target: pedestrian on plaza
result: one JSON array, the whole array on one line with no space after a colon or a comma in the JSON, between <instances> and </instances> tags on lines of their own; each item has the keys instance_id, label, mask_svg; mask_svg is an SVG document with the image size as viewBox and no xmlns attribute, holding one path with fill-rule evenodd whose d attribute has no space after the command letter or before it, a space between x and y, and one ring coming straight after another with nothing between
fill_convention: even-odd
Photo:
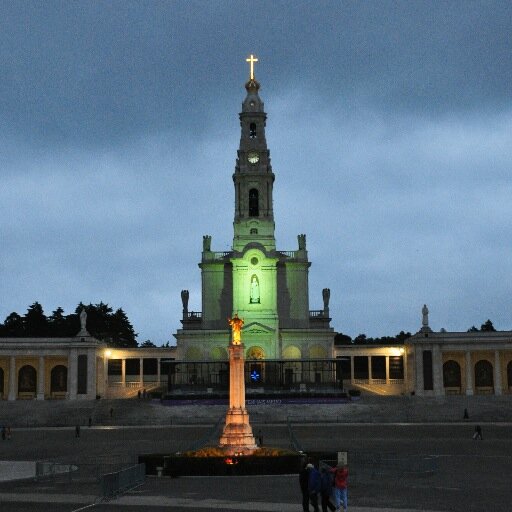
<instances>
[{"instance_id":1,"label":"pedestrian on plaza","mask_svg":"<svg viewBox=\"0 0 512 512\"><path fill-rule=\"evenodd\" d=\"M257 434L258 444L261 447L263 444L263 437L261 429L259 429Z\"/></svg>"},{"instance_id":2,"label":"pedestrian on plaza","mask_svg":"<svg viewBox=\"0 0 512 512\"><path fill-rule=\"evenodd\" d=\"M348 500L348 467L345 463L345 465L339 465L329 471L334 474L334 493L336 509L337 512L341 512L341 507L343 504L343 511L347 512Z\"/></svg>"},{"instance_id":3,"label":"pedestrian on plaza","mask_svg":"<svg viewBox=\"0 0 512 512\"><path fill-rule=\"evenodd\" d=\"M321 500L322 512L327 512L328 509L333 511L337 508L331 503L330 499L333 491L333 483L332 476L328 471L326 466L322 466L320 471L321 479Z\"/></svg>"},{"instance_id":4,"label":"pedestrian on plaza","mask_svg":"<svg viewBox=\"0 0 512 512\"><path fill-rule=\"evenodd\" d=\"M474 432L473 437L474 440L478 439L483 440L482 431L480 425L477 425Z\"/></svg>"},{"instance_id":5,"label":"pedestrian on plaza","mask_svg":"<svg viewBox=\"0 0 512 512\"><path fill-rule=\"evenodd\" d=\"M75 437L78 438L80 437L80 425L77 424L75 427Z\"/></svg>"},{"instance_id":6,"label":"pedestrian on plaza","mask_svg":"<svg viewBox=\"0 0 512 512\"><path fill-rule=\"evenodd\" d=\"M310 504L313 506L314 512L319 512L318 499L321 489L321 481L320 472L311 464L307 464L308 472L308 484L309 496Z\"/></svg>"},{"instance_id":7,"label":"pedestrian on plaza","mask_svg":"<svg viewBox=\"0 0 512 512\"><path fill-rule=\"evenodd\" d=\"M299 483L301 491L302 497L302 506L303 512L309 512L309 485L308 487L309 474L308 465L304 464L299 473Z\"/></svg>"},{"instance_id":8,"label":"pedestrian on plaza","mask_svg":"<svg viewBox=\"0 0 512 512\"><path fill-rule=\"evenodd\" d=\"M463 415L463 419L469 419L468 409L466 408L465 407Z\"/></svg>"},{"instance_id":9,"label":"pedestrian on plaza","mask_svg":"<svg viewBox=\"0 0 512 512\"><path fill-rule=\"evenodd\" d=\"M2 440L5 440L6 438L6 427L4 426L2 426L1 433Z\"/></svg>"},{"instance_id":10,"label":"pedestrian on plaza","mask_svg":"<svg viewBox=\"0 0 512 512\"><path fill-rule=\"evenodd\" d=\"M92 425L92 417L89 417L88 419L88 423L89 429Z\"/></svg>"},{"instance_id":11,"label":"pedestrian on plaza","mask_svg":"<svg viewBox=\"0 0 512 512\"><path fill-rule=\"evenodd\" d=\"M141 400L141 390L139 389L137 395L139 400L140 398Z\"/></svg>"},{"instance_id":12,"label":"pedestrian on plaza","mask_svg":"<svg viewBox=\"0 0 512 512\"><path fill-rule=\"evenodd\" d=\"M11 430L10 426L7 426L6 430L6 434L7 440L11 440Z\"/></svg>"},{"instance_id":13,"label":"pedestrian on plaza","mask_svg":"<svg viewBox=\"0 0 512 512\"><path fill-rule=\"evenodd\" d=\"M110 418L114 417L113 416L113 413L114 411L112 407L110 409Z\"/></svg>"}]
</instances>

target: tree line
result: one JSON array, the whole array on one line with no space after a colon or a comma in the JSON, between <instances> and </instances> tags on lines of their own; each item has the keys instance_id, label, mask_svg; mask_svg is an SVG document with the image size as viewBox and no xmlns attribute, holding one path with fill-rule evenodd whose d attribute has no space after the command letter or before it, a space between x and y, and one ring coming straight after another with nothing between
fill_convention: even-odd
<instances>
[{"instance_id":1,"label":"tree line","mask_svg":"<svg viewBox=\"0 0 512 512\"><path fill-rule=\"evenodd\" d=\"M80 330L80 312L85 309L87 316L87 330L94 337L105 342L112 347L129 348L138 346L137 335L125 312L120 308L115 310L107 304L102 303L86 305L80 302L73 313L65 315L62 307L58 307L51 315L46 316L42 306L39 302L34 302L23 316L15 312L10 313L0 327L0 337L75 337ZM144 342L144 346L155 346L149 341Z\"/></svg>"},{"instance_id":2,"label":"tree line","mask_svg":"<svg viewBox=\"0 0 512 512\"><path fill-rule=\"evenodd\" d=\"M405 340L412 336L410 332L401 331L397 335L392 337L388 336L377 338L368 337L364 334L360 334L354 338L340 332L334 337L335 345L367 344L381 344L386 345L399 344L403 344ZM479 330L477 327L473 326L466 331L468 332L495 332L496 330L493 325L492 321L489 319L481 325Z\"/></svg>"}]
</instances>

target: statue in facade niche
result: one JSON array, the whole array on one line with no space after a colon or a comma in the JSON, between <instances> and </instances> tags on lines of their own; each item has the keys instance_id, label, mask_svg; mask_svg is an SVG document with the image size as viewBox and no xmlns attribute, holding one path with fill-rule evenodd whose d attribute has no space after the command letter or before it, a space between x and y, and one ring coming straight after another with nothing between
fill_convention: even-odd
<instances>
[{"instance_id":1,"label":"statue in facade niche","mask_svg":"<svg viewBox=\"0 0 512 512\"><path fill-rule=\"evenodd\" d=\"M304 234L299 234L298 237L298 244L299 250L306 250L306 235Z\"/></svg>"},{"instance_id":2,"label":"statue in facade niche","mask_svg":"<svg viewBox=\"0 0 512 512\"><path fill-rule=\"evenodd\" d=\"M244 323L243 319L239 318L236 312L232 319L228 319L228 323L232 329L232 345L241 345L241 330Z\"/></svg>"},{"instance_id":3,"label":"statue in facade niche","mask_svg":"<svg viewBox=\"0 0 512 512\"><path fill-rule=\"evenodd\" d=\"M260 303L260 296L259 283L258 279L256 275L253 275L251 279L250 290L250 303Z\"/></svg>"},{"instance_id":4,"label":"statue in facade niche","mask_svg":"<svg viewBox=\"0 0 512 512\"><path fill-rule=\"evenodd\" d=\"M423 327L428 327L429 323L428 318L429 310L425 303L422 309L422 323Z\"/></svg>"},{"instance_id":5,"label":"statue in facade niche","mask_svg":"<svg viewBox=\"0 0 512 512\"><path fill-rule=\"evenodd\" d=\"M203 251L210 251L211 249L211 236L209 235L204 235L203 238Z\"/></svg>"},{"instance_id":6,"label":"statue in facade niche","mask_svg":"<svg viewBox=\"0 0 512 512\"><path fill-rule=\"evenodd\" d=\"M189 291L187 290L182 290L181 293L181 297L183 308L183 312L184 314L188 313L188 307L189 295Z\"/></svg>"},{"instance_id":7,"label":"statue in facade niche","mask_svg":"<svg viewBox=\"0 0 512 512\"><path fill-rule=\"evenodd\" d=\"M330 290L329 288L325 288L322 290L322 294L324 306L324 310L328 310L329 306L330 294Z\"/></svg>"}]
</instances>

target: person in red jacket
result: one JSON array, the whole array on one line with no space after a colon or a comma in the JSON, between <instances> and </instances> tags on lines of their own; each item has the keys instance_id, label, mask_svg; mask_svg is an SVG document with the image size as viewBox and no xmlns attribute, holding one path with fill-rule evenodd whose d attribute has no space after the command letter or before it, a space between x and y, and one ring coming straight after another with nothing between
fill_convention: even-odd
<instances>
[{"instance_id":1,"label":"person in red jacket","mask_svg":"<svg viewBox=\"0 0 512 512\"><path fill-rule=\"evenodd\" d=\"M347 512L348 500L348 494L347 490L348 486L348 465L340 465L330 470L334 475L334 493L336 509L337 512L341 512L341 504L343 504L343 508L344 512Z\"/></svg>"}]
</instances>

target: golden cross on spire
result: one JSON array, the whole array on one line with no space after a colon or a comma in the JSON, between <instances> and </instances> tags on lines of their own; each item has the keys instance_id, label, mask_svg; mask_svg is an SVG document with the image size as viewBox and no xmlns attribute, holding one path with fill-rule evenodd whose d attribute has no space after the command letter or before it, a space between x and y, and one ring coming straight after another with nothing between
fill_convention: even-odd
<instances>
[{"instance_id":1,"label":"golden cross on spire","mask_svg":"<svg viewBox=\"0 0 512 512\"><path fill-rule=\"evenodd\" d=\"M250 79L253 80L254 80L254 63L259 61L258 60L258 59L253 56L255 55L251 54L250 56L251 57L246 59L246 62L250 63Z\"/></svg>"}]
</instances>

